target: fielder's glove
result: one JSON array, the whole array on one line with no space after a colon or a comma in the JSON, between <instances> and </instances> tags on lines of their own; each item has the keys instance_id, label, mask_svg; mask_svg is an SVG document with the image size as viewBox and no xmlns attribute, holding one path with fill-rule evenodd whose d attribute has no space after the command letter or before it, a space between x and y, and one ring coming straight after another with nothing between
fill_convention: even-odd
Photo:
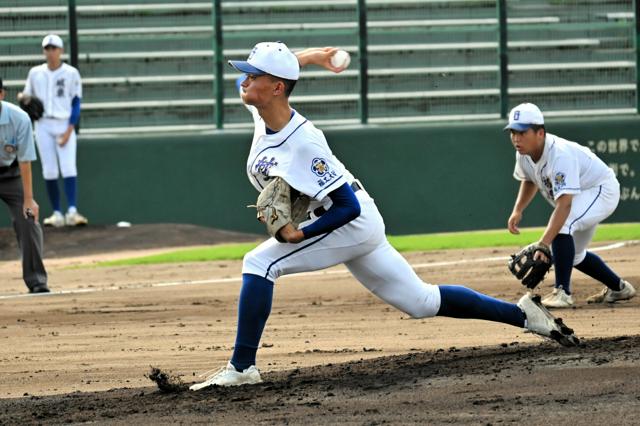
<instances>
[{"instance_id":1,"label":"fielder's glove","mask_svg":"<svg viewBox=\"0 0 640 426\"><path fill-rule=\"evenodd\" d=\"M19 100L19 104L20 108L26 112L29 116L32 122L39 120L44 114L44 107L42 102L39 98L30 96L23 95Z\"/></svg>"},{"instance_id":2,"label":"fielder's glove","mask_svg":"<svg viewBox=\"0 0 640 426\"><path fill-rule=\"evenodd\" d=\"M292 223L297 230L298 225L307 218L307 211L309 206L310 200L308 196L301 194L290 186L285 180L279 177L275 177L262 191L259 195L255 206L247 206L257 208L257 216L258 220L265 223L268 231L269 235L281 242L285 242L280 236L278 231L287 224Z\"/></svg>"},{"instance_id":3,"label":"fielder's glove","mask_svg":"<svg viewBox=\"0 0 640 426\"><path fill-rule=\"evenodd\" d=\"M534 243L522 249L520 252L512 255L508 265L510 272L528 288L533 289L542 281L552 265L552 257L550 248L546 244L540 243ZM534 256L537 251L541 252L546 256L547 261L540 259L534 260Z\"/></svg>"}]
</instances>

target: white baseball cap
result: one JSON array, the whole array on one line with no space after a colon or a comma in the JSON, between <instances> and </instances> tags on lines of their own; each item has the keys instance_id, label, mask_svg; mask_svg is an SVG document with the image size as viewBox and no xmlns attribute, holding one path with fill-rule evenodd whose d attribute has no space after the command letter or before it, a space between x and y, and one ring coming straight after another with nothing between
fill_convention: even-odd
<instances>
[{"instance_id":1,"label":"white baseball cap","mask_svg":"<svg viewBox=\"0 0 640 426\"><path fill-rule=\"evenodd\" d=\"M300 67L297 57L288 48L283 42L262 42L255 45L246 61L228 61L229 64L239 71L247 74L260 75L268 74L288 80L299 80Z\"/></svg>"},{"instance_id":2,"label":"white baseball cap","mask_svg":"<svg viewBox=\"0 0 640 426\"><path fill-rule=\"evenodd\" d=\"M48 46L54 46L59 48L63 48L63 42L61 38L57 35L53 34L48 34L50 35L45 36L42 41L42 47L44 48Z\"/></svg>"},{"instance_id":3,"label":"white baseball cap","mask_svg":"<svg viewBox=\"0 0 640 426\"><path fill-rule=\"evenodd\" d=\"M525 131L532 127L532 125L544 125L544 119L541 111L535 104L529 103L522 103L512 109L509 115L509 124L502 130L515 130L519 132Z\"/></svg>"}]
</instances>

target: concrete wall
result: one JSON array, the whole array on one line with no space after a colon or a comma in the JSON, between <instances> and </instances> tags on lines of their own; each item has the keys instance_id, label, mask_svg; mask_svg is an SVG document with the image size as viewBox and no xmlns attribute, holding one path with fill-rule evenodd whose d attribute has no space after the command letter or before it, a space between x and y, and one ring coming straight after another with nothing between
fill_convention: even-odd
<instances>
[{"instance_id":1,"label":"concrete wall","mask_svg":"<svg viewBox=\"0 0 640 426\"><path fill-rule=\"evenodd\" d=\"M454 231L505 227L519 184L511 177L515 155L507 134L500 131L504 123L493 121L484 123L360 128L356 129L329 129L325 133L333 150L376 199L385 219L390 234ZM197 224L232 230L263 232L256 220L254 211L245 207L255 201L256 194L245 176L245 164L251 137L249 132L220 132L212 135L175 135L110 139L81 139L79 149L79 208L94 223L115 223L122 220L138 223L168 222ZM548 119L548 131L589 146L617 170L623 189L623 200L610 222L640 221L640 146L640 117L634 116L608 119ZM539 195L525 214L522 226L544 225L551 210ZM35 168L36 195L44 215L51 214L38 163ZM9 226L8 213L1 213L0 226Z\"/></svg>"}]
</instances>

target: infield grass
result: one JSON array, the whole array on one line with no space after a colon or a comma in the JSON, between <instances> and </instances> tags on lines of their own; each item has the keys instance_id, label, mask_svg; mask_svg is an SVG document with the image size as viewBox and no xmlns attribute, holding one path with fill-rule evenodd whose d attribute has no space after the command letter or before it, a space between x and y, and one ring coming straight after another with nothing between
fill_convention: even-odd
<instances>
[{"instance_id":1,"label":"infield grass","mask_svg":"<svg viewBox=\"0 0 640 426\"><path fill-rule=\"evenodd\" d=\"M462 249L511 246L522 246L538 240L544 228L523 228L520 235L512 235L506 230L475 231L397 236L388 236L390 243L400 252L441 250L448 249ZM257 246L259 242L254 243L225 244L187 249L181 249L160 254L98 263L97 266L119 266L210 261L221 260L241 260L245 253ZM621 224L603 224L598 227L593 241L607 241L640 240L640 223L623 223Z\"/></svg>"}]
</instances>

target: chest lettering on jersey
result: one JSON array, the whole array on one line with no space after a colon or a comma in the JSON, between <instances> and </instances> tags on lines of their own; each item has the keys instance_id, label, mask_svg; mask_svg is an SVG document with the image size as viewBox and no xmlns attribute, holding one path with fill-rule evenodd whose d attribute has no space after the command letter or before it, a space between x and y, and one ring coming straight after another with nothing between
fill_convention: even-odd
<instances>
[{"instance_id":1,"label":"chest lettering on jersey","mask_svg":"<svg viewBox=\"0 0 640 426\"><path fill-rule=\"evenodd\" d=\"M254 166L255 172L261 174L266 177L270 176L269 175L269 171L273 166L279 165L274 156L269 160L267 156L265 156L256 162Z\"/></svg>"},{"instance_id":2,"label":"chest lettering on jersey","mask_svg":"<svg viewBox=\"0 0 640 426\"><path fill-rule=\"evenodd\" d=\"M550 199L552 199L554 198L553 193L554 195L553 188L551 182L549 178L545 176L542 176L541 179L544 186Z\"/></svg>"},{"instance_id":3,"label":"chest lettering on jersey","mask_svg":"<svg viewBox=\"0 0 640 426\"><path fill-rule=\"evenodd\" d=\"M327 183L334 179L337 175L336 171L331 170L327 163L325 159L321 158L315 158L312 160L311 171L317 176L321 178L317 180L318 185L322 187Z\"/></svg>"},{"instance_id":4,"label":"chest lettering on jersey","mask_svg":"<svg viewBox=\"0 0 640 426\"><path fill-rule=\"evenodd\" d=\"M64 78L61 78L55 81L57 82L55 83L56 87L56 96L59 97L63 97L64 95L65 82Z\"/></svg>"}]
</instances>

